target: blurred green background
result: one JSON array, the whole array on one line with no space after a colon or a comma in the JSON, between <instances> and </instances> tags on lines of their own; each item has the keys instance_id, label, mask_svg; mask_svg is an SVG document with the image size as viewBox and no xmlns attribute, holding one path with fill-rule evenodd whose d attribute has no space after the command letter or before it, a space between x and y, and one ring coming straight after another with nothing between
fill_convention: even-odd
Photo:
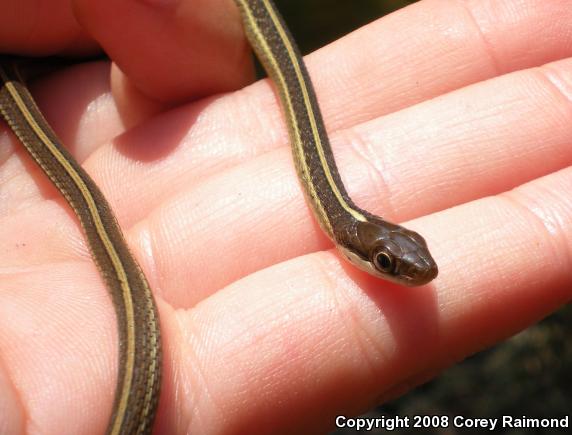
<instances>
[{"instance_id":1,"label":"blurred green background","mask_svg":"<svg viewBox=\"0 0 572 435\"><path fill-rule=\"evenodd\" d=\"M415 2L411 0L285 0L275 0L276 4L286 21L301 49L304 54L312 51L382 16Z\"/></svg>"},{"instance_id":2,"label":"blurred green background","mask_svg":"<svg viewBox=\"0 0 572 435\"><path fill-rule=\"evenodd\" d=\"M438 378L419 387L398 399L370 411L367 416L441 415L490 418L500 417L504 415L554 418L572 414L572 306L568 305L556 313L508 340L469 358L442 373ZM284 16L303 53L308 53L386 14L415 2L404 0L276 0L277 5ZM445 430L396 430L392 433L425 433L429 434L484 433L484 430L463 430L451 428ZM499 433L530 434L556 432L547 429L515 429L511 431L505 430ZM334 434L355 433L341 430ZM407 37L407 29L403 29L403 37ZM381 430L369 433L387 433Z\"/></svg>"}]
</instances>

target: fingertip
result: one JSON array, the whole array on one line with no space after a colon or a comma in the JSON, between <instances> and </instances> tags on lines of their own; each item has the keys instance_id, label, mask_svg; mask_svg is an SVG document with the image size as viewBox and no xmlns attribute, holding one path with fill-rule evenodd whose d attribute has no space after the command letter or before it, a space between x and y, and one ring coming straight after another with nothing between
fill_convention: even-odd
<instances>
[{"instance_id":1,"label":"fingertip","mask_svg":"<svg viewBox=\"0 0 572 435\"><path fill-rule=\"evenodd\" d=\"M253 66L238 16L231 1L225 0L197 0L193 2L182 2L178 0L127 0L120 2L105 0L94 2L87 0L75 0L75 8L78 19L85 28L101 45L137 90L143 95L162 103L171 104L212 94L237 89L249 82L253 76Z\"/></svg>"},{"instance_id":2,"label":"fingertip","mask_svg":"<svg viewBox=\"0 0 572 435\"><path fill-rule=\"evenodd\" d=\"M112 64L110 74L110 81L111 89L116 106L124 128L128 129L140 123L144 120L166 109L169 105L153 99L143 94L115 64Z\"/></svg>"}]
</instances>

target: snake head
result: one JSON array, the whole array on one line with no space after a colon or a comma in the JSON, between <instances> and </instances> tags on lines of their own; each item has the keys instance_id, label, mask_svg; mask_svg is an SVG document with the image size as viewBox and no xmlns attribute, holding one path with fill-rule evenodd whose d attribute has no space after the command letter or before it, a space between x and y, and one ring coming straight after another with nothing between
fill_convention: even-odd
<instances>
[{"instance_id":1,"label":"snake head","mask_svg":"<svg viewBox=\"0 0 572 435\"><path fill-rule=\"evenodd\" d=\"M406 286L417 286L426 284L435 278L438 273L438 268L428 249L426 242L423 237L416 233L398 225L388 223L376 217L365 222L357 222L346 238L345 242L339 245L341 252L357 267L375 276Z\"/></svg>"}]
</instances>

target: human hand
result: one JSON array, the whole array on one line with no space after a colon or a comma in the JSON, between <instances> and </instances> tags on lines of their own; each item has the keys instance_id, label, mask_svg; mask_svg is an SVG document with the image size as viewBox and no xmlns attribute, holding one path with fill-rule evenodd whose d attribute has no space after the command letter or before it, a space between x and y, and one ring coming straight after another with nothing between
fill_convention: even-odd
<instances>
[{"instance_id":1,"label":"human hand","mask_svg":"<svg viewBox=\"0 0 572 435\"><path fill-rule=\"evenodd\" d=\"M198 66L209 53L235 52L198 72L214 83L192 85L197 66L169 63L179 55L164 56L165 45L185 52L187 42L175 31L157 47L137 46L148 58L113 44L128 43L130 33L156 27L196 29L189 14L176 14L184 22L169 26L163 11L133 2L129 14L115 13L115 2L78 2L76 6L83 26L94 34L130 78L113 69L114 101L108 90L109 67L104 62L78 66L41 81L33 87L45 112L65 143L107 195L158 299L164 342L164 378L156 429L158 433L315 433L332 427L335 414L356 414L427 379L446 366L525 327L570 300L570 273L566 260L571 232L570 169L572 132L567 108L572 80L570 13L567 2L518 4L523 13L514 16L515 2L504 1L491 12L483 2L462 6L425 1L376 22L308 57L308 65L320 100L340 170L352 197L362 207L396 222L413 219L409 226L424 234L440 267L440 276L428 286L408 290L365 275L343 262L317 227L304 200L291 161L288 139L277 98L267 80L240 91L181 105L180 101L238 87L252 73L242 56L244 43L225 38L193 60ZM113 398L117 365L117 348L113 309L72 212L12 138L4 133L0 146L3 155L0 239L3 245L0 341L1 367L0 432L101 433L106 427ZM235 65L237 73L211 74L223 65ZM81 37L80 52L91 46L87 38ZM139 6L147 21L140 25Z\"/></svg>"}]
</instances>

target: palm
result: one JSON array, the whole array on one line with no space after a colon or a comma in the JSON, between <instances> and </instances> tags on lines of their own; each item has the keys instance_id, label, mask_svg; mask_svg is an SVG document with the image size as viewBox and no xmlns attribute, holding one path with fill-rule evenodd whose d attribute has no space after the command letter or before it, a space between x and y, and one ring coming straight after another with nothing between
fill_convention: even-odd
<instances>
[{"instance_id":1,"label":"palm","mask_svg":"<svg viewBox=\"0 0 572 435\"><path fill-rule=\"evenodd\" d=\"M571 234L569 198L572 131L566 121L571 67L565 37L545 36L535 51L502 36L506 24L497 22L488 36L497 42L486 48L467 20L460 41L437 32L428 38L414 10L436 13L437 5L425 1L328 47L310 58L310 65L340 168L351 196L363 207L397 222L420 217L410 225L427 238L440 268L440 277L428 288L404 289L373 279L343 263L319 230L306 205L291 162L287 136L275 94L266 81L242 91L178 106L124 131L106 86L109 69L104 63L75 67L37 85L40 101L54 127L108 197L158 299L165 348L163 388L157 424L162 433L262 432L315 432L332 426L334 415L356 413L425 379L442 367L524 327L570 299L570 275L564 259ZM0 227L2 278L0 309L1 399L0 418L9 433L18 433L22 420L49 433L101 433L107 424L113 396L117 354L113 308L72 213L10 135L3 135L0 145L3 154ZM485 49L494 50L505 71L522 70L506 77L492 71ZM535 22L522 17L520 41L535 33ZM395 24L413 34L409 43L391 29ZM550 16L558 6L537 6L537 16ZM457 55L436 60L435 49L441 51ZM571 13L564 5L557 17ZM529 69L554 60L541 70Z\"/></svg>"}]
</instances>

